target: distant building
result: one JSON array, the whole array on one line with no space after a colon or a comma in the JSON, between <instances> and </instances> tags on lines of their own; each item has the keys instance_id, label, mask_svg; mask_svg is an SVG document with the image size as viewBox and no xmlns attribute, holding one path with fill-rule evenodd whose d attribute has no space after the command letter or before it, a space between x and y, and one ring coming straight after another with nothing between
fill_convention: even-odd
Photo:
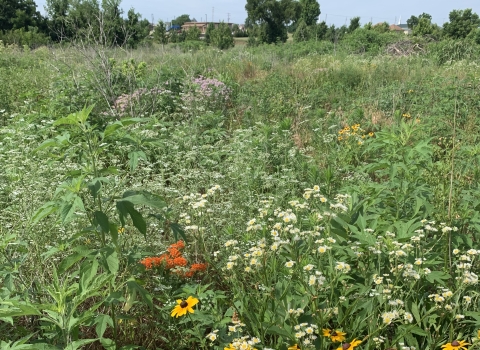
<instances>
[{"instance_id":1,"label":"distant building","mask_svg":"<svg viewBox=\"0 0 480 350\"><path fill-rule=\"evenodd\" d=\"M182 26L178 25L174 24L176 25L168 25L166 29L168 31L180 31L182 28Z\"/></svg>"},{"instance_id":2,"label":"distant building","mask_svg":"<svg viewBox=\"0 0 480 350\"><path fill-rule=\"evenodd\" d=\"M402 33L405 31L402 28L395 24L391 24L389 27L390 31L400 32Z\"/></svg>"},{"instance_id":3,"label":"distant building","mask_svg":"<svg viewBox=\"0 0 480 350\"><path fill-rule=\"evenodd\" d=\"M412 30L408 27L408 24L398 24L399 27L403 29L404 33L405 34L410 35L408 34L412 34Z\"/></svg>"},{"instance_id":4,"label":"distant building","mask_svg":"<svg viewBox=\"0 0 480 350\"><path fill-rule=\"evenodd\" d=\"M219 28L217 27L223 22L187 22L180 28L184 31L186 31L193 27L197 27L200 31L202 35L206 34L206 31L209 24L212 23L214 24L215 28ZM225 23L232 29L234 24L232 23Z\"/></svg>"}]
</instances>

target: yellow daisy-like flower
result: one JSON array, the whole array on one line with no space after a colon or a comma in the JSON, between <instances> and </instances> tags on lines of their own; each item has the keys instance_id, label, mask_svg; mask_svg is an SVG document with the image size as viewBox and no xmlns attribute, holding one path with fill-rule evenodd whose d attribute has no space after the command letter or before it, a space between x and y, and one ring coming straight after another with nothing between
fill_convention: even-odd
<instances>
[{"instance_id":1,"label":"yellow daisy-like flower","mask_svg":"<svg viewBox=\"0 0 480 350\"><path fill-rule=\"evenodd\" d=\"M330 338L332 342L341 342L346 339L345 338L346 333L339 331L341 330L336 330L322 329L323 335L323 336L328 337Z\"/></svg>"},{"instance_id":2,"label":"yellow daisy-like flower","mask_svg":"<svg viewBox=\"0 0 480 350\"><path fill-rule=\"evenodd\" d=\"M356 337L352 342L348 343L343 343L341 347L337 348L337 350L352 350L362 342L361 340L357 340Z\"/></svg>"},{"instance_id":3,"label":"yellow daisy-like flower","mask_svg":"<svg viewBox=\"0 0 480 350\"><path fill-rule=\"evenodd\" d=\"M237 350L233 347L232 343L231 345L230 343L228 347L224 347L224 350Z\"/></svg>"},{"instance_id":4,"label":"yellow daisy-like flower","mask_svg":"<svg viewBox=\"0 0 480 350\"><path fill-rule=\"evenodd\" d=\"M295 345L288 347L288 350L300 350L300 348L297 344L293 344Z\"/></svg>"},{"instance_id":5,"label":"yellow daisy-like flower","mask_svg":"<svg viewBox=\"0 0 480 350\"><path fill-rule=\"evenodd\" d=\"M461 341L454 340L454 341L441 346L443 348L446 350L456 350L460 349L467 350L467 349L466 345L470 345L470 343L465 342L467 341L459 340Z\"/></svg>"},{"instance_id":6,"label":"yellow daisy-like flower","mask_svg":"<svg viewBox=\"0 0 480 350\"><path fill-rule=\"evenodd\" d=\"M196 305L199 301L198 299L191 296L189 296L186 300L182 300L182 299L177 300L177 304L173 310L172 309L171 317L177 317L182 316L187 314L187 311L191 313L195 313L192 307Z\"/></svg>"}]
</instances>

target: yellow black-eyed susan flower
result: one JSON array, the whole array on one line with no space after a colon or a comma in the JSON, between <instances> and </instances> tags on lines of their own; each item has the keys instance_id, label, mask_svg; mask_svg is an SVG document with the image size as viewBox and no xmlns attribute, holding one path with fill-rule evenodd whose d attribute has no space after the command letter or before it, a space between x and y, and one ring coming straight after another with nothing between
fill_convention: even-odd
<instances>
[{"instance_id":1,"label":"yellow black-eyed susan flower","mask_svg":"<svg viewBox=\"0 0 480 350\"><path fill-rule=\"evenodd\" d=\"M189 296L186 300L182 300L182 299L177 300L177 304L173 310L172 309L171 317L177 317L182 316L187 314L187 312L194 313L193 306L195 306L199 301L198 299L191 296Z\"/></svg>"},{"instance_id":2,"label":"yellow black-eyed susan flower","mask_svg":"<svg viewBox=\"0 0 480 350\"><path fill-rule=\"evenodd\" d=\"M461 340L460 341L454 340L454 341L441 346L443 349L448 350L458 350L460 349L467 350L466 344L467 345L471 345L465 341Z\"/></svg>"}]
</instances>

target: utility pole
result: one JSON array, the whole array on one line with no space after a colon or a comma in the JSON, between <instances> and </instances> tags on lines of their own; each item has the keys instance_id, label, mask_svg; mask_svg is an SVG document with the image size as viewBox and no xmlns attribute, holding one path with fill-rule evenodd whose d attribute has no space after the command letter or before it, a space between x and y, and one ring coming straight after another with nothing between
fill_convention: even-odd
<instances>
[{"instance_id":1,"label":"utility pole","mask_svg":"<svg viewBox=\"0 0 480 350\"><path fill-rule=\"evenodd\" d=\"M212 22L214 22L214 7L212 7Z\"/></svg>"},{"instance_id":2,"label":"utility pole","mask_svg":"<svg viewBox=\"0 0 480 350\"><path fill-rule=\"evenodd\" d=\"M230 17L230 13L227 13L227 24L229 24Z\"/></svg>"},{"instance_id":3,"label":"utility pole","mask_svg":"<svg viewBox=\"0 0 480 350\"><path fill-rule=\"evenodd\" d=\"M155 15L151 14L151 18L152 22L151 23L153 27L154 25L154 16Z\"/></svg>"},{"instance_id":4,"label":"utility pole","mask_svg":"<svg viewBox=\"0 0 480 350\"><path fill-rule=\"evenodd\" d=\"M206 15L205 13L206 19L206 23L208 23L207 13Z\"/></svg>"}]
</instances>

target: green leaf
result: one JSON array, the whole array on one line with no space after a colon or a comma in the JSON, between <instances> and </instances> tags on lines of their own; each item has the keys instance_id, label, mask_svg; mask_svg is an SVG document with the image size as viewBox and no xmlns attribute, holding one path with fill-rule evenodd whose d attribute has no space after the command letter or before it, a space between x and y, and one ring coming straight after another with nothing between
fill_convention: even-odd
<instances>
[{"instance_id":1,"label":"green leaf","mask_svg":"<svg viewBox=\"0 0 480 350\"><path fill-rule=\"evenodd\" d=\"M115 250L111 250L106 257L106 261L109 271L114 275L116 275L119 269L119 261L117 253Z\"/></svg>"},{"instance_id":2,"label":"green leaf","mask_svg":"<svg viewBox=\"0 0 480 350\"><path fill-rule=\"evenodd\" d=\"M38 315L42 315L35 305L26 302L22 302L14 300L7 300L5 301L0 301L0 305L12 306L9 308L0 308L0 317L10 317L23 316Z\"/></svg>"},{"instance_id":3,"label":"green leaf","mask_svg":"<svg viewBox=\"0 0 480 350\"><path fill-rule=\"evenodd\" d=\"M124 200L120 200L122 201L117 201L116 206L121 215L120 216L120 220L123 226L125 226L125 218L128 214L131 218L134 226L146 237L146 223L142 216L139 212L135 210L131 202Z\"/></svg>"},{"instance_id":4,"label":"green leaf","mask_svg":"<svg viewBox=\"0 0 480 350\"><path fill-rule=\"evenodd\" d=\"M54 122L53 126L64 125L72 125L85 124L86 120L87 120L89 115L93 109L95 105L92 105L88 107L85 106L81 111L73 113L67 116L68 117L61 118Z\"/></svg>"},{"instance_id":5,"label":"green leaf","mask_svg":"<svg viewBox=\"0 0 480 350\"><path fill-rule=\"evenodd\" d=\"M54 139L48 139L46 140L40 144L40 146L35 149L34 152L35 153L43 149L57 146L57 141Z\"/></svg>"},{"instance_id":6,"label":"green leaf","mask_svg":"<svg viewBox=\"0 0 480 350\"><path fill-rule=\"evenodd\" d=\"M185 232L182 226L176 223L170 223L170 229L172 230L174 237L174 238L177 242L179 238L180 235L184 241L187 242L187 238L185 234Z\"/></svg>"},{"instance_id":7,"label":"green leaf","mask_svg":"<svg viewBox=\"0 0 480 350\"><path fill-rule=\"evenodd\" d=\"M95 223L99 225L101 229L104 233L108 233L110 230L110 224L107 215L101 211L95 211L94 214Z\"/></svg>"},{"instance_id":8,"label":"green leaf","mask_svg":"<svg viewBox=\"0 0 480 350\"><path fill-rule=\"evenodd\" d=\"M83 212L85 211L85 209L81 197L77 195L75 195L73 201L65 203L62 205L60 213L61 217L62 223L67 223L72 219L75 212L79 210Z\"/></svg>"},{"instance_id":9,"label":"green leaf","mask_svg":"<svg viewBox=\"0 0 480 350\"><path fill-rule=\"evenodd\" d=\"M50 201L42 205L33 215L30 220L30 223L32 226L36 224L41 220L47 216L58 210L58 207L56 202Z\"/></svg>"},{"instance_id":10,"label":"green leaf","mask_svg":"<svg viewBox=\"0 0 480 350\"><path fill-rule=\"evenodd\" d=\"M129 293L133 293L133 291L136 291L141 296L142 300L146 303L148 307L153 310L153 305L152 296L142 287L134 280L130 280L126 283L128 290L129 288Z\"/></svg>"},{"instance_id":11,"label":"green leaf","mask_svg":"<svg viewBox=\"0 0 480 350\"><path fill-rule=\"evenodd\" d=\"M95 180L89 183L88 186L89 189L92 196L92 197L96 198L102 186L101 182L97 179L95 179Z\"/></svg>"},{"instance_id":12,"label":"green leaf","mask_svg":"<svg viewBox=\"0 0 480 350\"><path fill-rule=\"evenodd\" d=\"M439 271L433 271L426 275L426 278L429 282L434 283L436 282L441 285L444 286L446 285L445 280L447 280L451 279L451 275L448 275L450 274Z\"/></svg>"},{"instance_id":13,"label":"green leaf","mask_svg":"<svg viewBox=\"0 0 480 350\"><path fill-rule=\"evenodd\" d=\"M88 290L91 282L96 275L98 270L98 261L95 259L92 260L87 260L82 266L80 274L80 283L79 281L80 290L79 290L81 294Z\"/></svg>"},{"instance_id":14,"label":"green leaf","mask_svg":"<svg viewBox=\"0 0 480 350\"><path fill-rule=\"evenodd\" d=\"M138 165L139 159L143 159L145 162L147 159L147 158L146 154L142 151L131 151L133 152L129 152L128 156L129 160L130 171L134 171L137 167Z\"/></svg>"},{"instance_id":15,"label":"green leaf","mask_svg":"<svg viewBox=\"0 0 480 350\"><path fill-rule=\"evenodd\" d=\"M290 339L290 335L286 330L275 325L268 327L268 325L266 325L268 328L266 332L268 334L272 334L282 336L288 339L289 337Z\"/></svg>"},{"instance_id":16,"label":"green leaf","mask_svg":"<svg viewBox=\"0 0 480 350\"><path fill-rule=\"evenodd\" d=\"M145 205L151 207L151 208L162 209L167 206L163 198L155 194L151 193L147 191L126 191L123 195L121 200L126 200L136 205Z\"/></svg>"},{"instance_id":17,"label":"green leaf","mask_svg":"<svg viewBox=\"0 0 480 350\"><path fill-rule=\"evenodd\" d=\"M104 131L104 138L106 138L111 135L113 134L119 129L123 127L123 125L120 121L116 121L115 123L107 125L107 126Z\"/></svg>"},{"instance_id":18,"label":"green leaf","mask_svg":"<svg viewBox=\"0 0 480 350\"><path fill-rule=\"evenodd\" d=\"M116 346L114 341L110 339L106 338L100 338L100 343L102 344L103 348L109 350L109 349L114 350L116 349ZM138 347L132 347L135 349Z\"/></svg>"},{"instance_id":19,"label":"green leaf","mask_svg":"<svg viewBox=\"0 0 480 350\"><path fill-rule=\"evenodd\" d=\"M103 335L106 330L107 326L114 327L112 318L109 315L101 314L96 317L95 321L96 327L96 331L97 335L100 339L103 338Z\"/></svg>"},{"instance_id":20,"label":"green leaf","mask_svg":"<svg viewBox=\"0 0 480 350\"><path fill-rule=\"evenodd\" d=\"M411 307L411 311L418 325L421 325L421 319L418 307L416 303L412 303Z\"/></svg>"},{"instance_id":21,"label":"green leaf","mask_svg":"<svg viewBox=\"0 0 480 350\"><path fill-rule=\"evenodd\" d=\"M146 122L150 120L150 118L125 118L121 120L123 126L126 126L141 122Z\"/></svg>"},{"instance_id":22,"label":"green leaf","mask_svg":"<svg viewBox=\"0 0 480 350\"><path fill-rule=\"evenodd\" d=\"M68 269L83 258L84 258L84 256L78 253L73 253L62 260L58 267L58 273L61 274L68 270Z\"/></svg>"},{"instance_id":23,"label":"green leaf","mask_svg":"<svg viewBox=\"0 0 480 350\"><path fill-rule=\"evenodd\" d=\"M92 343L98 340L99 339L80 339L82 340L78 340L71 343L67 346L66 345L65 350L76 350L84 346L85 345Z\"/></svg>"}]
</instances>

